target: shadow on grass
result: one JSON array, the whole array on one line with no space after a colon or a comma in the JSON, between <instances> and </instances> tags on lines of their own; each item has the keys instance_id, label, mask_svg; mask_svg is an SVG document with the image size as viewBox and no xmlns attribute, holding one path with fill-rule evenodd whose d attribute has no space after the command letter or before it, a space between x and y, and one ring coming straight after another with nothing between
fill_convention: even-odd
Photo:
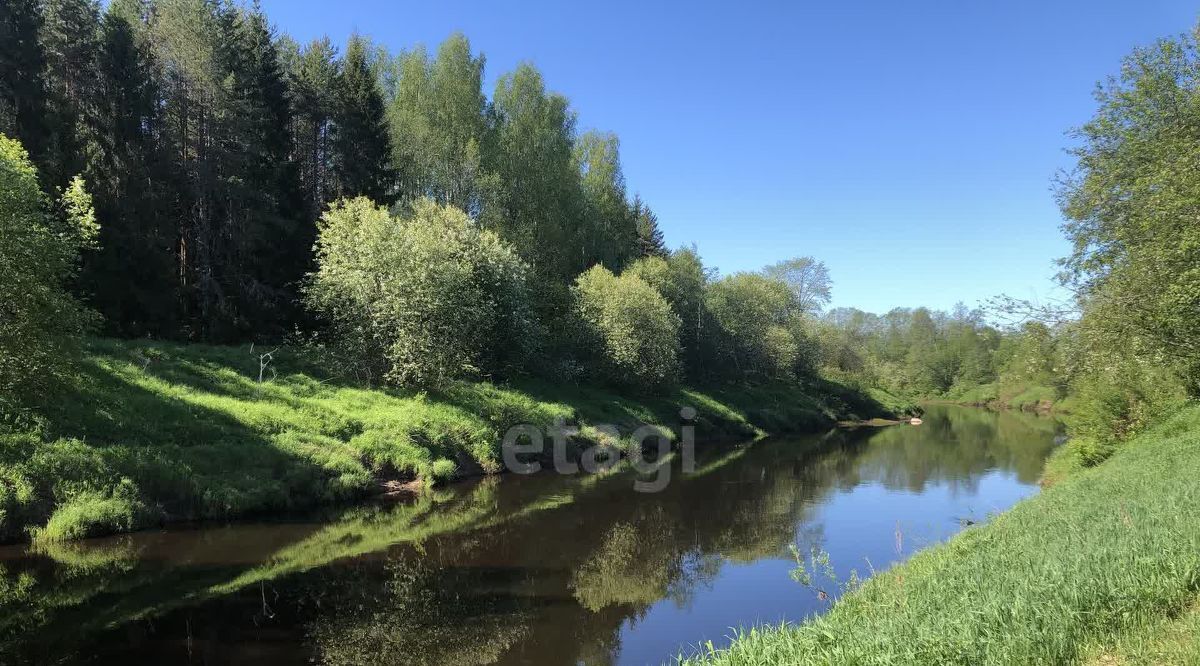
<instances>
[{"instance_id":1,"label":"shadow on grass","mask_svg":"<svg viewBox=\"0 0 1200 666\"><path fill-rule=\"evenodd\" d=\"M82 363L77 381L42 410L47 422L43 437L28 433L5 436L0 457L0 539L20 539L28 528L48 525L41 538L75 538L140 528L168 519L221 518L266 511L291 510L348 499L369 490L372 475L348 446L316 428L309 430L287 421L316 416L272 413L271 407L237 400L227 392L237 382L204 383L192 371L166 367L155 374L131 364L119 356L93 354ZM21 493L3 492L6 486L25 490Z\"/></svg>"}]
</instances>

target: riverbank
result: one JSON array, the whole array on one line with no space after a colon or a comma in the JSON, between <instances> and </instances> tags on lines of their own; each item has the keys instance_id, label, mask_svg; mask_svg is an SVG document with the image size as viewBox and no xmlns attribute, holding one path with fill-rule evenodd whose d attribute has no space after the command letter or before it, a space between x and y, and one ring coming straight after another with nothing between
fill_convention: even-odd
<instances>
[{"instance_id":1,"label":"riverbank","mask_svg":"<svg viewBox=\"0 0 1200 666\"><path fill-rule=\"evenodd\" d=\"M0 541L72 539L133 530L175 520L226 518L348 502L409 482L432 484L466 476L501 471L500 440L510 426L526 423L546 428L560 420L580 425L583 441L600 440L599 424L616 425L625 436L641 424L660 425L675 437L684 405L696 408L696 441L748 439L768 434L821 429L841 420L888 415L907 406L883 393L866 394L826 381L746 387L680 388L664 396L633 398L601 389L528 380L504 385L462 382L436 393L365 388L325 372L298 350L279 350L265 369L249 347L223 347L140 341L91 340L74 383L42 407L38 421L0 436Z\"/></svg>"},{"instance_id":2,"label":"riverbank","mask_svg":"<svg viewBox=\"0 0 1200 666\"><path fill-rule=\"evenodd\" d=\"M690 659L689 664L967 663L1080 663L1091 664L1200 663L1200 488L1195 481L1200 472L1200 410L1200 405L1183 410L1127 443L1113 458L1095 468L1077 468L1047 489L1001 515L876 576L835 604L829 613L796 626L749 630L729 648Z\"/></svg>"},{"instance_id":3,"label":"riverbank","mask_svg":"<svg viewBox=\"0 0 1200 666\"><path fill-rule=\"evenodd\" d=\"M266 520L216 521L83 541L0 547L0 663L77 663L96 653L122 663L174 663L204 657L220 663L233 644L262 663L375 663L402 654L408 663L460 665L516 662L563 666L600 661L617 651L628 664L662 663L682 646L723 637L733 625L818 611L828 604L790 583L780 555L800 532L826 543L834 562L869 557L878 567L898 556L892 527L903 524L906 550L958 530L961 517L983 518L982 507L1005 507L1036 490L1036 482L1054 435L1046 420L1022 413L939 406L928 410L924 427L837 429L817 434L697 447L696 465L689 471L677 455L669 462L670 480L658 493L635 493L634 483L647 477L625 463L603 474L490 477L439 486L405 501L377 501ZM877 504L881 493L909 498Z\"/></svg>"},{"instance_id":4,"label":"riverbank","mask_svg":"<svg viewBox=\"0 0 1200 666\"><path fill-rule=\"evenodd\" d=\"M934 401L942 401L965 406L985 407L992 409L1013 409L1044 414L1054 413L1059 414L1070 412L1070 398L1058 398L1058 392L1052 387L1034 384L1025 384L1003 385L994 382L952 392Z\"/></svg>"}]
</instances>

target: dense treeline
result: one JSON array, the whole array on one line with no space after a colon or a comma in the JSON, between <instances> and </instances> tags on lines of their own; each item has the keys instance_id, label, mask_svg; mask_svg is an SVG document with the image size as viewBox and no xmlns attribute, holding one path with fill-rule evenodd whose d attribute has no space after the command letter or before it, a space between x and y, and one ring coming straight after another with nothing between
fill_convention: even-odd
<instances>
[{"instance_id":1,"label":"dense treeline","mask_svg":"<svg viewBox=\"0 0 1200 666\"><path fill-rule=\"evenodd\" d=\"M1047 400L1072 395L1097 457L1192 390L1199 362L1193 212L1199 182L1189 165L1198 144L1197 55L1193 37L1168 40L1132 55L1120 76L1100 89L1098 116L1079 131L1078 169L1062 180L1059 195L1074 251L1063 263L1062 281L1077 294L1068 312L1047 312L1009 301L1003 310L1039 319L1014 330L996 328L978 311L897 310L878 316L844 308L821 314L830 301L830 276L823 264L805 256L756 271L719 277L692 247L668 251L653 211L626 186L615 135L578 129L575 110L528 63L501 77L489 95L483 88L485 60L462 35L451 36L432 53L420 47L396 54L355 34L341 53L327 37L304 45L277 33L258 7L217 0L113 0L102 9L96 0L13 0L0 6L0 133L20 141L37 173L16 143L6 149L6 167L27 175L12 181L11 202L40 201L33 232L57 257L38 274L40 293L71 291L78 316L46 321L47 307L6 310L5 356L36 348L38 336L49 335L40 358L56 357L53 332L83 331L91 307L106 333L226 342L285 338L297 329L317 333L341 364L368 379L431 386L460 378L501 378L528 373L647 389L684 381L795 379L823 372L909 395L963 397L982 386L1037 386ZM99 224L98 238L85 242L60 231L82 216ZM53 372L33 361L10 371L9 387ZM3 239L12 254L25 244L14 234ZM4 289L26 289L14 276Z\"/></svg>"},{"instance_id":2,"label":"dense treeline","mask_svg":"<svg viewBox=\"0 0 1200 666\"><path fill-rule=\"evenodd\" d=\"M812 258L792 259L759 272L718 277L693 249L667 250L653 210L626 186L615 134L578 130L576 112L528 63L501 77L489 96L483 89L485 60L462 35L452 35L433 54L420 47L397 54L354 34L341 53L327 37L304 45L276 32L258 7L219 0L114 0L103 7L95 0L20 0L0 6L4 48L0 55L0 130L27 148L46 196L86 182L100 227L98 240L83 250L77 276L61 276L46 286L70 289L96 312L106 334L220 342L278 340L298 330L315 332L344 366L369 379L428 386L460 378L493 378L535 372L561 379L601 380L630 388L660 388L679 381L797 378L818 367L814 317L830 299L828 271Z\"/></svg>"},{"instance_id":3,"label":"dense treeline","mask_svg":"<svg viewBox=\"0 0 1200 666\"><path fill-rule=\"evenodd\" d=\"M432 57L421 49L394 55L356 35L341 55L327 38L302 46L274 31L259 8L209 0L113 0L102 12L96 0L19 0L0 7L5 46L0 58L0 130L28 148L46 189L52 192L82 174L94 197L102 229L98 250L86 255L81 289L113 333L227 341L281 333L304 321L296 300L302 276L311 269L317 218L333 199L365 196L382 205L411 204L424 196L466 211L480 226L500 233L539 274L564 291L572 278L596 262L617 269L646 251L662 252L661 237L645 204L627 197L615 135L577 132L575 116L564 97L548 91L538 71L528 64L503 77L489 101L482 89L484 60L460 34L449 38Z\"/></svg>"},{"instance_id":4,"label":"dense treeline","mask_svg":"<svg viewBox=\"0 0 1200 666\"><path fill-rule=\"evenodd\" d=\"M819 328L819 341L826 370L837 376L913 396L938 397L984 402L1032 388L1046 389L1048 399L1063 397L1072 373L1064 331L1033 320L1016 327L998 327L980 310L959 306L952 312L932 311L926 308L897 308L881 316L851 308L837 308L823 315ZM979 391L987 385L996 389L993 393Z\"/></svg>"}]
</instances>

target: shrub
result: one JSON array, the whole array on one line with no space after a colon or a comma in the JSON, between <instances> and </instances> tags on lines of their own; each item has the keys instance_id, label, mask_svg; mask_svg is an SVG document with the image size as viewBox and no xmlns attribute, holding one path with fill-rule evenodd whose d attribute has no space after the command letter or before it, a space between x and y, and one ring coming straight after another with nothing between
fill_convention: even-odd
<instances>
[{"instance_id":1,"label":"shrub","mask_svg":"<svg viewBox=\"0 0 1200 666\"><path fill-rule=\"evenodd\" d=\"M679 334L680 320L660 293L644 281L632 274L617 276L602 266L595 266L578 277L572 291L582 353L599 377L614 384L635 388L661 388L675 381L678 370Z\"/></svg>"},{"instance_id":2,"label":"shrub","mask_svg":"<svg viewBox=\"0 0 1200 666\"><path fill-rule=\"evenodd\" d=\"M1074 398L1068 422L1072 439L1070 447L1084 465L1095 465L1110 457L1120 444L1141 432L1146 426L1182 406L1186 400L1184 386L1177 376L1168 369L1136 361L1123 361L1082 376L1076 381Z\"/></svg>"},{"instance_id":3,"label":"shrub","mask_svg":"<svg viewBox=\"0 0 1200 666\"><path fill-rule=\"evenodd\" d=\"M67 284L75 274L80 250L94 242L98 230L89 197L78 177L74 179L64 194L57 214L53 214L39 187L35 169L19 142L0 135L0 409L17 407L51 381L59 377L73 354L70 349L94 317L68 293Z\"/></svg>"},{"instance_id":4,"label":"shrub","mask_svg":"<svg viewBox=\"0 0 1200 666\"><path fill-rule=\"evenodd\" d=\"M710 356L702 344L702 332L711 326L711 317L704 305L704 294L708 284L709 275L695 249L681 248L670 253L667 257L651 256L638 259L623 272L639 277L657 290L664 297L681 320L680 335L681 355L685 373L693 380L711 370Z\"/></svg>"},{"instance_id":5,"label":"shrub","mask_svg":"<svg viewBox=\"0 0 1200 666\"><path fill-rule=\"evenodd\" d=\"M408 217L396 217L362 197L335 203L321 219L316 250L318 265L304 292L309 306L332 321L342 347L358 355L364 365L398 385L438 386L456 378L502 373L517 367L530 347L526 268L514 252L493 233L479 229L463 211L426 200L417 201Z\"/></svg>"},{"instance_id":6,"label":"shrub","mask_svg":"<svg viewBox=\"0 0 1200 666\"><path fill-rule=\"evenodd\" d=\"M726 361L738 374L783 377L791 376L800 355L801 348L795 334L799 330L799 323L793 320L792 295L787 286L780 281L754 273L738 273L713 283L707 292L707 305L725 342Z\"/></svg>"}]
</instances>

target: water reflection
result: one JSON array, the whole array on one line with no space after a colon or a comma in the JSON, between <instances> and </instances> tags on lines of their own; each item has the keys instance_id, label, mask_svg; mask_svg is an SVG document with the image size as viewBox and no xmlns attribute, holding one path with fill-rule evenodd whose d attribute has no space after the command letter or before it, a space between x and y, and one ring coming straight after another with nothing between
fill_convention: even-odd
<instances>
[{"instance_id":1,"label":"water reflection","mask_svg":"<svg viewBox=\"0 0 1200 666\"><path fill-rule=\"evenodd\" d=\"M791 545L826 550L840 573L884 566L958 530L963 519L979 520L1032 492L1058 424L1029 415L934 406L920 427L838 430L819 437L704 450L693 475L677 476L660 494L634 493L628 468L588 478L507 477L441 490L410 504L358 508L323 521L166 531L49 548L38 552L0 550L0 662L175 663L486 664L660 663L683 646L722 641L732 625L800 619L829 605L789 580Z\"/></svg>"}]
</instances>

